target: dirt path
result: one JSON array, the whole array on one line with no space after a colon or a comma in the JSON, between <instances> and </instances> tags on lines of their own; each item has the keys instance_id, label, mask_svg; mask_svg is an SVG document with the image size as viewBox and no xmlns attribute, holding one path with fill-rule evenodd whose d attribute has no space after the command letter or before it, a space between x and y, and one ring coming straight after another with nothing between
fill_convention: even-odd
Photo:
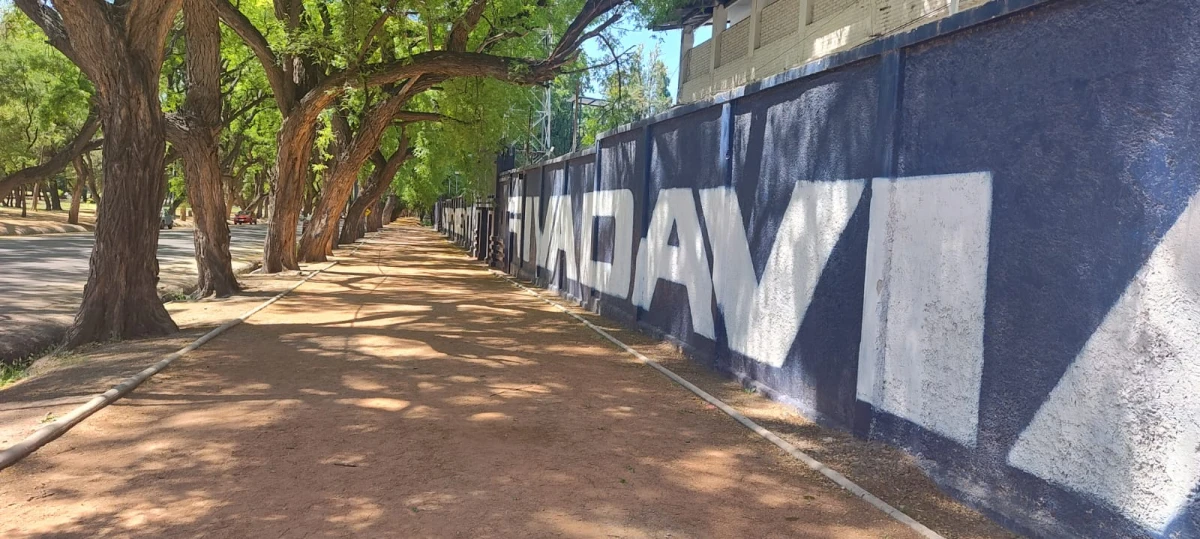
<instances>
[{"instance_id":1,"label":"dirt path","mask_svg":"<svg viewBox=\"0 0 1200 539\"><path fill-rule=\"evenodd\" d=\"M414 537L914 537L908 529L799 464L659 374L626 356L574 321L486 272L426 229L395 227L359 251L352 263L340 265L174 366L28 459L0 474L0 537L104 535L255 537L393 536Z\"/></svg>"}]
</instances>

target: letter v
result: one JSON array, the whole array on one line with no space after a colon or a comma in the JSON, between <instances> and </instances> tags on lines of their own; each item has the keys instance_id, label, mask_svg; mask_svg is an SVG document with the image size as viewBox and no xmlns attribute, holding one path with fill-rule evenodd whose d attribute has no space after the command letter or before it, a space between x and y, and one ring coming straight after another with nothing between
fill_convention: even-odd
<instances>
[{"instance_id":1,"label":"letter v","mask_svg":"<svg viewBox=\"0 0 1200 539\"><path fill-rule=\"evenodd\" d=\"M728 187L701 190L700 198L713 253L713 283L717 304L723 315L730 350L777 368L783 365L805 315L824 267L861 198L865 180L797 182L780 225L760 282L757 277L736 192Z\"/></svg>"}]
</instances>

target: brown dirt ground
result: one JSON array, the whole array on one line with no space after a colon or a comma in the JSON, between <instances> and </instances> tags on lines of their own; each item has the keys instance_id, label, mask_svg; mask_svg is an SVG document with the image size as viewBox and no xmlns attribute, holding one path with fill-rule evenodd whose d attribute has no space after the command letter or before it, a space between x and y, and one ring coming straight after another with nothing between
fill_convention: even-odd
<instances>
[{"instance_id":1,"label":"brown dirt ground","mask_svg":"<svg viewBox=\"0 0 1200 539\"><path fill-rule=\"evenodd\" d=\"M86 232L94 229L94 216L90 213L81 212L79 226L66 223L68 215L67 211L38 210L28 209L25 217L21 217L21 210L17 208L0 207L0 236L12 236L72 232Z\"/></svg>"},{"instance_id":2,"label":"brown dirt ground","mask_svg":"<svg viewBox=\"0 0 1200 539\"><path fill-rule=\"evenodd\" d=\"M486 537L916 537L913 532L841 489L548 305L493 276L432 233L408 223L388 230L349 260L303 286L286 299L180 361L123 399L24 461L0 473L0 536L303 536ZM947 501L929 507L949 524L971 513ZM37 378L0 393L0 403L21 401L8 395L37 382ZM177 343L147 341L117 345L174 348Z\"/></svg>"},{"instance_id":3,"label":"brown dirt ground","mask_svg":"<svg viewBox=\"0 0 1200 539\"><path fill-rule=\"evenodd\" d=\"M834 469L881 499L946 537L954 539L997 538L1021 537L1005 529L978 512L958 502L940 490L922 470L922 463L911 455L882 443L862 440L845 431L816 424L788 406L766 398L753 389L688 359L677 346L651 337L568 303L543 289L539 295L569 309L737 410L742 414L788 441L802 451Z\"/></svg>"}]
</instances>

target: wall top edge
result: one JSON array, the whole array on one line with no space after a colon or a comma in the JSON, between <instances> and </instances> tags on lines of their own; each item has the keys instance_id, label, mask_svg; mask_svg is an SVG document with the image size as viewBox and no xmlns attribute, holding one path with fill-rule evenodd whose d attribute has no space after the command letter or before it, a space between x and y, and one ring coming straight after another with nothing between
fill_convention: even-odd
<instances>
[{"instance_id":1,"label":"wall top edge","mask_svg":"<svg viewBox=\"0 0 1200 539\"><path fill-rule=\"evenodd\" d=\"M800 79L809 77L867 59L910 47L1028 9L1061 0L993 0L982 5L917 27L908 31L877 39L854 48L827 56L748 84L715 95L706 99L681 105L654 116L599 133L598 140L625 132L643 128L649 125L684 116L712 106L726 103Z\"/></svg>"}]
</instances>

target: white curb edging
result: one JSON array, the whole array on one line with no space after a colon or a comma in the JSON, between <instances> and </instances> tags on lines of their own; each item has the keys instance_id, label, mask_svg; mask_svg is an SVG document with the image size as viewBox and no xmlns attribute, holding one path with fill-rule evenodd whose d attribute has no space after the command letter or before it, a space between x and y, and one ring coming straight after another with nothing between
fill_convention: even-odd
<instances>
[{"instance_id":1,"label":"white curb edging","mask_svg":"<svg viewBox=\"0 0 1200 539\"><path fill-rule=\"evenodd\" d=\"M86 403L74 409L70 413L39 429L21 441L0 452L0 470L7 468L68 431L91 415L127 394L145 381L188 353L197 349L226 331L238 325L281 299L314 277L338 264L335 260L322 268L314 271L282 292L238 317L228 321L207 333L183 348L166 356L155 364L126 379L104 393L94 397ZM364 242L359 241L350 255L354 255Z\"/></svg>"},{"instance_id":2,"label":"white curb edging","mask_svg":"<svg viewBox=\"0 0 1200 539\"><path fill-rule=\"evenodd\" d=\"M547 298L503 273L489 269L494 274L501 277L545 302L553 306L577 320L617 346L719 409L738 422L802 462L811 469L820 473L841 487L857 496L928 539L944 539L944 537L874 495L836 471L823 464L772 432L756 423L717 398L621 341L606 331L558 303Z\"/></svg>"}]
</instances>

